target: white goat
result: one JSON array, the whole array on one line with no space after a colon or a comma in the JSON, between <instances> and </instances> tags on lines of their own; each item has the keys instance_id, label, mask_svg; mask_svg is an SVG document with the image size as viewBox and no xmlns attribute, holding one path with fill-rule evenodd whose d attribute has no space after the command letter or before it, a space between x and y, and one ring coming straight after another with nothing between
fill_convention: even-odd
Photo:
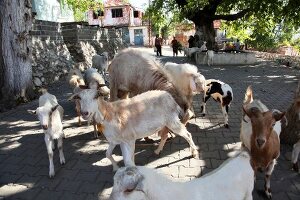
<instances>
[{"instance_id":1,"label":"white goat","mask_svg":"<svg viewBox=\"0 0 300 200\"><path fill-rule=\"evenodd\" d=\"M110 91L108 87L107 86L103 86L105 83L105 81L102 75L97 72L97 69L93 68L88 68L85 72L85 77L84 75L85 81L89 89L100 89L101 91L101 93L103 93L107 95L109 95Z\"/></svg>"},{"instance_id":2,"label":"white goat","mask_svg":"<svg viewBox=\"0 0 300 200\"><path fill-rule=\"evenodd\" d=\"M254 182L254 173L250 163L250 157L248 153L244 151L235 157L228 159L217 169L204 176L185 183L178 182L174 182L159 174L154 170L142 166L132 167L124 167L119 169L114 176L114 183L112 192L110 196L110 200L180 200L216 200L214 199L223 200L252 200L252 193Z\"/></svg>"},{"instance_id":3,"label":"white goat","mask_svg":"<svg viewBox=\"0 0 300 200\"><path fill-rule=\"evenodd\" d=\"M197 52L201 52L201 49L197 47L191 47L193 48L188 48L186 49L186 53L185 53L189 59L190 58L191 58L193 53Z\"/></svg>"},{"instance_id":4,"label":"white goat","mask_svg":"<svg viewBox=\"0 0 300 200\"><path fill-rule=\"evenodd\" d=\"M170 62L167 62L164 66L165 70L168 72L169 78L174 85L180 90L183 95L185 95L188 102L191 106L192 109L192 104L193 96L200 93L204 91L205 87L205 77L200 73L198 71L197 67L193 65L187 63L183 64L178 64Z\"/></svg>"},{"instance_id":5,"label":"white goat","mask_svg":"<svg viewBox=\"0 0 300 200\"><path fill-rule=\"evenodd\" d=\"M257 170L265 170L265 193L269 199L272 197L270 186L271 175L274 169L275 163L276 165L276 160L279 156L280 152L280 140L279 138L281 131L283 121L281 121L285 113L277 110L270 111L260 100L253 100L253 94L252 89L249 85L246 92L243 106L244 116L241 125L240 137L243 145L251 152L251 164L256 175Z\"/></svg>"},{"instance_id":6,"label":"white goat","mask_svg":"<svg viewBox=\"0 0 300 200\"><path fill-rule=\"evenodd\" d=\"M229 85L218 80L213 79L210 79L206 80L206 85L204 93L204 99L202 105L201 104L202 115L205 116L206 112L206 104L207 100L211 97L216 101L220 103L222 111L224 118L224 123L226 128L228 128L229 127L228 122L228 115L229 107L233 98L233 94L232 89Z\"/></svg>"},{"instance_id":7,"label":"white goat","mask_svg":"<svg viewBox=\"0 0 300 200\"><path fill-rule=\"evenodd\" d=\"M100 72L104 77L106 73L107 72L109 59L108 52L103 52L103 53L99 55L97 54L92 57L92 66L97 69L98 69L99 73Z\"/></svg>"},{"instance_id":8,"label":"white goat","mask_svg":"<svg viewBox=\"0 0 300 200\"><path fill-rule=\"evenodd\" d=\"M65 165L65 159L63 151L63 137L64 137L62 121L64 109L58 104L56 97L45 90L42 90L43 94L39 98L39 107L35 110L29 110L27 111L33 114L37 114L39 120L42 127L44 131L44 138L46 145L47 150L49 159L49 177L53 177L55 174L53 161L53 157L54 139L57 139L57 146L59 151L60 163Z\"/></svg>"},{"instance_id":9,"label":"white goat","mask_svg":"<svg viewBox=\"0 0 300 200\"><path fill-rule=\"evenodd\" d=\"M214 51L212 50L208 50L206 53L207 58L207 62L208 66L213 65Z\"/></svg>"},{"instance_id":10,"label":"white goat","mask_svg":"<svg viewBox=\"0 0 300 200\"><path fill-rule=\"evenodd\" d=\"M73 68L75 69L71 69L69 73L68 72L67 80L70 86L73 90L74 93L74 89L80 85L85 85L85 84L81 71L79 69Z\"/></svg>"},{"instance_id":11,"label":"white goat","mask_svg":"<svg viewBox=\"0 0 300 200\"><path fill-rule=\"evenodd\" d=\"M73 99L79 99L83 118L86 119L93 117L97 123L103 124L105 128L103 133L109 142L109 146L105 156L112 162L113 169L117 171L118 165L112 156L112 152L116 145L120 144L124 160L125 166L134 166L134 158L135 140L151 135L166 127L170 129L173 133L181 136L188 141L189 144L192 149L192 155L196 156L198 152L191 135L180 121L178 116L181 109L170 94L168 92L156 90L146 92L134 97L113 102L105 102L102 98L98 98L100 94L95 90L91 89L87 89L70 97Z\"/></svg>"}]
</instances>

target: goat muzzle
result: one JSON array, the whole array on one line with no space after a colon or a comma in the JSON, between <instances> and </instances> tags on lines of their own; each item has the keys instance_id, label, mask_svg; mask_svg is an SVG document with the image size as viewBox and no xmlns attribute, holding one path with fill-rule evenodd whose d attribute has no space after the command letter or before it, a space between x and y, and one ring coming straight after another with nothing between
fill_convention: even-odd
<instances>
[{"instance_id":1,"label":"goat muzzle","mask_svg":"<svg viewBox=\"0 0 300 200\"><path fill-rule=\"evenodd\" d=\"M48 129L48 125L42 125L42 129L45 130L47 130Z\"/></svg>"},{"instance_id":2,"label":"goat muzzle","mask_svg":"<svg viewBox=\"0 0 300 200\"><path fill-rule=\"evenodd\" d=\"M256 138L257 145L260 149L265 143L266 142L265 139L258 138L257 140Z\"/></svg>"}]
</instances>

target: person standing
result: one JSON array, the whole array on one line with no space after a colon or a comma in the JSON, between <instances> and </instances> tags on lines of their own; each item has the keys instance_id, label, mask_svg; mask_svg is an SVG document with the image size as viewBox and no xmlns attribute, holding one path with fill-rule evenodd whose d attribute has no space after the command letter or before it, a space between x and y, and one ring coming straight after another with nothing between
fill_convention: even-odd
<instances>
[{"instance_id":1,"label":"person standing","mask_svg":"<svg viewBox=\"0 0 300 200\"><path fill-rule=\"evenodd\" d=\"M172 42L171 40L171 44L173 51L173 57L176 56L178 56L178 46L179 48L178 42L174 36Z\"/></svg>"},{"instance_id":2,"label":"person standing","mask_svg":"<svg viewBox=\"0 0 300 200\"><path fill-rule=\"evenodd\" d=\"M192 48L194 45L194 36L190 35L188 42L189 46L189 48Z\"/></svg>"},{"instance_id":3,"label":"person standing","mask_svg":"<svg viewBox=\"0 0 300 200\"><path fill-rule=\"evenodd\" d=\"M155 46L157 51L156 52L157 56L162 56L162 37L161 39L157 33L155 40Z\"/></svg>"}]
</instances>

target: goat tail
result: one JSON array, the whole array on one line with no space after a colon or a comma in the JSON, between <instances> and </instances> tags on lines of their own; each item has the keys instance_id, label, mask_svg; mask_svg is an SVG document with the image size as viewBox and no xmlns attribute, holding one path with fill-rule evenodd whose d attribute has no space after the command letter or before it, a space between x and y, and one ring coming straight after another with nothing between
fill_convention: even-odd
<instances>
[{"instance_id":1,"label":"goat tail","mask_svg":"<svg viewBox=\"0 0 300 200\"><path fill-rule=\"evenodd\" d=\"M247 104L252 102L253 100L253 92L252 87L250 84L247 88L245 95L244 102L244 104Z\"/></svg>"}]
</instances>

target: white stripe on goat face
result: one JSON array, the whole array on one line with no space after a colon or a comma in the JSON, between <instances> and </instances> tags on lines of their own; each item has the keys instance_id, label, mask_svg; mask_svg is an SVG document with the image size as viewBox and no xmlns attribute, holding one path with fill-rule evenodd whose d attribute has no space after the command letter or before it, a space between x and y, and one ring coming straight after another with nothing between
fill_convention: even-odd
<instances>
[{"instance_id":1,"label":"white stripe on goat face","mask_svg":"<svg viewBox=\"0 0 300 200\"><path fill-rule=\"evenodd\" d=\"M47 107L43 106L45 107L39 107L36 109L36 113L40 122L40 124L44 130L47 130L49 126L50 118L51 112L52 114L51 107Z\"/></svg>"},{"instance_id":2,"label":"white stripe on goat face","mask_svg":"<svg viewBox=\"0 0 300 200\"><path fill-rule=\"evenodd\" d=\"M81 113L82 117L86 120L90 119L94 116L95 112L99 110L98 105L98 98L99 96L97 90L91 89L85 89L77 94L78 97L73 97L79 99L81 108ZM103 118L102 115L101 118Z\"/></svg>"}]
</instances>

